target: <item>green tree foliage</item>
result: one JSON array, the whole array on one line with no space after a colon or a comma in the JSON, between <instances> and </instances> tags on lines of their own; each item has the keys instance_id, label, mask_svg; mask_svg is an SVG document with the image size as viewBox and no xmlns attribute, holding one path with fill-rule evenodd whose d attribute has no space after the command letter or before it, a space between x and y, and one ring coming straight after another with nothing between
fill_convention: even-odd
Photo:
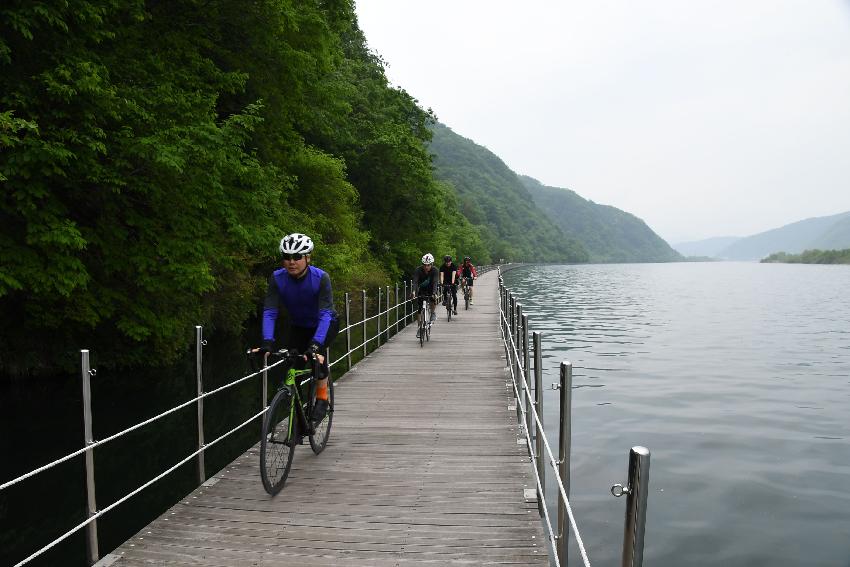
<instances>
[{"instance_id":1,"label":"green tree foliage","mask_svg":"<svg viewBox=\"0 0 850 567\"><path fill-rule=\"evenodd\" d=\"M308 232L318 244L314 261L331 272L339 289L366 279L383 282L417 260L423 250L436 247L444 235L437 228L446 222L473 247L476 236L455 212L440 209L448 193L433 179L426 144L431 116L403 91L388 87L381 61L368 52L350 1L239 0L154 2L138 0L43 1L9 0L0 12L0 315L19 324L0 331L0 355L6 369L40 367L73 360L72 352L82 347L97 348L101 365L172 359L190 342L193 325L202 324L237 332L259 301L282 234L294 231Z\"/></svg>"},{"instance_id":2,"label":"green tree foliage","mask_svg":"<svg viewBox=\"0 0 850 567\"><path fill-rule=\"evenodd\" d=\"M850 249L834 250L823 250L814 249L805 251L800 254L790 254L783 252L779 252L772 254L760 261L763 263L791 263L814 264L850 264Z\"/></svg>"},{"instance_id":3,"label":"green tree foliage","mask_svg":"<svg viewBox=\"0 0 850 567\"><path fill-rule=\"evenodd\" d=\"M0 214L3 273L0 283L3 320L19 320L21 327L3 332L4 360L14 351L30 354L18 364L36 365L51 360L57 351L95 344L110 346L104 358L132 363L147 357L169 359L186 345L193 323L238 325L252 306L250 262L245 261L279 233L280 216L268 203L282 203L295 184L272 164L260 164L249 145L253 131L261 121L259 105L250 105L223 118L215 110L220 93L240 88L245 76L218 68L204 52L204 37L192 38L183 28L201 9L155 15L139 2L56 3L22 3L2 11L2 129L0 168L4 179Z\"/></svg>"},{"instance_id":4,"label":"green tree foliage","mask_svg":"<svg viewBox=\"0 0 850 567\"><path fill-rule=\"evenodd\" d=\"M583 262L588 260L588 253L575 238L566 235L537 207L515 173L490 151L456 134L444 125L438 123L433 126L433 140L431 144L437 177L455 188L459 201L460 211L480 234L482 243L491 258L512 261Z\"/></svg>"}]
</instances>

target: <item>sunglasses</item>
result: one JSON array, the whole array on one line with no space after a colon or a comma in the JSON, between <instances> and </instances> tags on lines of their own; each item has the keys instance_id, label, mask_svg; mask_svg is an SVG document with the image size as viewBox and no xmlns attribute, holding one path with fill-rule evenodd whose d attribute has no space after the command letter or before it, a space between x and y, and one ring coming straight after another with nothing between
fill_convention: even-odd
<instances>
[{"instance_id":1,"label":"sunglasses","mask_svg":"<svg viewBox=\"0 0 850 567\"><path fill-rule=\"evenodd\" d=\"M292 260L296 261L301 260L304 256L304 255L300 253L296 253L292 254L291 254L286 253L282 254L282 259L285 260Z\"/></svg>"}]
</instances>

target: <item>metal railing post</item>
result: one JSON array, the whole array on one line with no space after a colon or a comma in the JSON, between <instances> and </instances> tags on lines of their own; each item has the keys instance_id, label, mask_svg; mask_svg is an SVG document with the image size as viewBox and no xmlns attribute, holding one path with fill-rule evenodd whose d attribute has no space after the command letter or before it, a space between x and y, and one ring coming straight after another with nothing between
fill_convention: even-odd
<instances>
[{"instance_id":1,"label":"metal railing post","mask_svg":"<svg viewBox=\"0 0 850 567\"><path fill-rule=\"evenodd\" d=\"M389 340L390 336L390 286L386 285L386 309L385 332L386 336L385 338L385 342Z\"/></svg>"},{"instance_id":2,"label":"metal railing post","mask_svg":"<svg viewBox=\"0 0 850 567\"><path fill-rule=\"evenodd\" d=\"M267 356L263 356L262 386L262 404L261 409L265 409L268 404L268 379L267 372L268 360Z\"/></svg>"},{"instance_id":3,"label":"metal railing post","mask_svg":"<svg viewBox=\"0 0 850 567\"><path fill-rule=\"evenodd\" d=\"M367 301L366 290L362 290L362 296L363 318L362 322L363 344L363 353L364 359L367 355L367 326L366 322L367 314Z\"/></svg>"},{"instance_id":4,"label":"metal railing post","mask_svg":"<svg viewBox=\"0 0 850 567\"><path fill-rule=\"evenodd\" d=\"M526 399L523 376L524 369L522 368L523 358L523 348L521 336L523 332L522 327L523 316L521 303L516 303L514 344L516 348L516 372L518 392L517 410L518 420L524 430L527 426L527 423L523 417L521 408L526 408Z\"/></svg>"},{"instance_id":5,"label":"metal railing post","mask_svg":"<svg viewBox=\"0 0 850 567\"><path fill-rule=\"evenodd\" d=\"M93 450L91 446L94 442L93 436L92 419L90 377L97 372L90 368L89 350L81 350L81 371L83 394L84 441L87 448L85 452L86 492L87 500L86 505L87 517L90 518L97 513L96 496L96 488L94 474ZM86 535L87 557L90 565L96 563L99 559L97 527L97 519L86 525Z\"/></svg>"},{"instance_id":6,"label":"metal railing post","mask_svg":"<svg viewBox=\"0 0 850 567\"><path fill-rule=\"evenodd\" d=\"M506 291L506 314L507 334L511 335L513 330L514 300L510 291Z\"/></svg>"},{"instance_id":7,"label":"metal railing post","mask_svg":"<svg viewBox=\"0 0 850 567\"><path fill-rule=\"evenodd\" d=\"M398 334L399 330L399 286L397 282L395 285L395 334Z\"/></svg>"},{"instance_id":8,"label":"metal railing post","mask_svg":"<svg viewBox=\"0 0 850 567\"><path fill-rule=\"evenodd\" d=\"M345 306L345 316L346 338L347 364L349 370L352 367L351 348L351 340L350 317L350 295L347 291L344 296Z\"/></svg>"},{"instance_id":9,"label":"metal railing post","mask_svg":"<svg viewBox=\"0 0 850 567\"><path fill-rule=\"evenodd\" d=\"M376 321L376 335L377 341L376 348L380 347L381 343L381 306L382 290L379 286L377 289L377 298Z\"/></svg>"},{"instance_id":10,"label":"metal railing post","mask_svg":"<svg viewBox=\"0 0 850 567\"><path fill-rule=\"evenodd\" d=\"M205 474L204 449L204 409L203 398L199 398L197 406L198 447L200 451L198 455L198 466L199 484L203 484L206 479ZM198 397L203 394L202 368L202 348L204 344L202 326L196 326L196 366L197 388Z\"/></svg>"},{"instance_id":11,"label":"metal railing post","mask_svg":"<svg viewBox=\"0 0 850 567\"><path fill-rule=\"evenodd\" d=\"M628 476L628 484L625 488L620 485L614 485L611 490L615 496L628 495L627 499L624 528L624 538L622 560L622 567L641 567L643 558L645 527L650 465L650 451L644 446L635 446L630 449ZM619 494L614 490L620 488Z\"/></svg>"},{"instance_id":12,"label":"metal railing post","mask_svg":"<svg viewBox=\"0 0 850 567\"><path fill-rule=\"evenodd\" d=\"M529 444L528 449L530 454L532 451L531 441L533 441L534 427L533 417L531 411L531 380L529 374L530 369L529 360L530 357L528 339L528 316L523 313L522 318L523 333L522 331L523 355L523 364L524 370L523 379L525 391L525 402L527 430L529 433Z\"/></svg>"},{"instance_id":13,"label":"metal railing post","mask_svg":"<svg viewBox=\"0 0 850 567\"><path fill-rule=\"evenodd\" d=\"M535 331L532 337L534 352L534 370L535 392L535 408L541 427L544 423L543 412L543 391L542 382L543 378L542 365L542 336L540 332ZM538 474L541 484L538 501L542 507L545 484L545 465L543 457L544 449L543 436L546 434L544 428L538 428L535 422L535 450L537 461Z\"/></svg>"},{"instance_id":14,"label":"metal railing post","mask_svg":"<svg viewBox=\"0 0 850 567\"><path fill-rule=\"evenodd\" d=\"M510 332L512 344L511 343L512 366L515 385L517 384L516 378L518 371L518 355L516 347L516 343L518 331L518 321L516 316L517 312L516 308L517 304L516 298L514 298L512 294L509 294L510 303L511 321ZM519 404L519 394L518 390L515 394L516 398L516 403Z\"/></svg>"},{"instance_id":15,"label":"metal railing post","mask_svg":"<svg viewBox=\"0 0 850 567\"><path fill-rule=\"evenodd\" d=\"M501 299L501 308L503 316L502 325L504 334L507 336L509 327L508 323L509 319L508 306L508 290L504 287Z\"/></svg>"},{"instance_id":16,"label":"metal railing post","mask_svg":"<svg viewBox=\"0 0 850 567\"><path fill-rule=\"evenodd\" d=\"M562 361L560 367L560 434L558 471L568 499L570 492L570 463L571 441L571 401L572 379L572 366L570 362ZM557 555L560 565L566 566L568 558L568 547L569 531L566 504L563 496L559 490L558 509L558 524Z\"/></svg>"},{"instance_id":17,"label":"metal railing post","mask_svg":"<svg viewBox=\"0 0 850 567\"><path fill-rule=\"evenodd\" d=\"M504 335L506 338L506 348L508 351L508 360L511 372L513 372L513 354L511 350L511 344L512 336L511 338L512 326L512 303L510 291L505 288L504 304Z\"/></svg>"}]
</instances>

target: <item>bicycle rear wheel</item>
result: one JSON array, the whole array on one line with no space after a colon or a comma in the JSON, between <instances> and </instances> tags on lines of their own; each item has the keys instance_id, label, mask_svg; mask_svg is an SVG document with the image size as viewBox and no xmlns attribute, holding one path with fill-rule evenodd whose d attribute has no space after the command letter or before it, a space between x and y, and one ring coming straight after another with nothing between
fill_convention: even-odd
<instances>
[{"instance_id":1,"label":"bicycle rear wheel","mask_svg":"<svg viewBox=\"0 0 850 567\"><path fill-rule=\"evenodd\" d=\"M329 406L324 418L318 423L313 423L313 432L309 436L309 441L312 449L315 454L319 454L326 447L330 432L333 417L334 405L334 393L332 376L328 376L328 398ZM314 382L311 407L314 407L316 402L315 384Z\"/></svg>"},{"instance_id":2,"label":"bicycle rear wheel","mask_svg":"<svg viewBox=\"0 0 850 567\"><path fill-rule=\"evenodd\" d=\"M283 487L291 468L295 447L293 440L295 425L290 425L292 412L292 398L288 390L281 390L274 397L263 422L260 452L260 470L262 482L265 489L272 496L276 495Z\"/></svg>"},{"instance_id":3,"label":"bicycle rear wheel","mask_svg":"<svg viewBox=\"0 0 850 567\"><path fill-rule=\"evenodd\" d=\"M469 310L469 291L467 287L464 291L465 310Z\"/></svg>"}]
</instances>

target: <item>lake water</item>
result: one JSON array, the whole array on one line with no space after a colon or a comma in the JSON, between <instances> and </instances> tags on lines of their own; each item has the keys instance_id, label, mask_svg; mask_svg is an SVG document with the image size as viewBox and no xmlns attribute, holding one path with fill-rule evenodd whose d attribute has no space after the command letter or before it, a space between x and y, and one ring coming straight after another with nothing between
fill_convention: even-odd
<instances>
[{"instance_id":1,"label":"lake water","mask_svg":"<svg viewBox=\"0 0 850 567\"><path fill-rule=\"evenodd\" d=\"M543 332L545 385L558 381L558 363L567 359L574 365L573 394L571 500L592 565L619 565L622 546L625 498L616 499L608 492L612 484L627 481L628 450L640 444L652 450L644 561L647 566L850 566L850 267L744 263L679 263L529 267L505 272L505 283L519 299L533 329ZM543 406L548 439L557 452L558 392L547 390ZM571 565L582 564L571 535ZM556 499L555 484L549 480L546 498Z\"/></svg>"}]
</instances>

